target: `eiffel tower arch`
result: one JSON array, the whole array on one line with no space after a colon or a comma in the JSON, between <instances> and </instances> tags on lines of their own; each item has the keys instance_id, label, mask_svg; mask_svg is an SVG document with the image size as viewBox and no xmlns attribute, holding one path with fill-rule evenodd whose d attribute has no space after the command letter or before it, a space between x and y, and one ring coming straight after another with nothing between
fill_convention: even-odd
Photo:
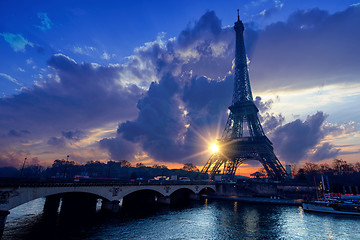
<instances>
[{"instance_id":1,"label":"eiffel tower arch","mask_svg":"<svg viewBox=\"0 0 360 240\"><path fill-rule=\"evenodd\" d=\"M286 171L274 153L273 147L271 141L266 137L258 117L259 110L254 103L251 90L247 62L246 54L243 35L244 26L239 17L239 9L238 12L238 19L234 26L236 34L235 66L234 83L234 89L232 103L229 108L230 112L228 118L224 131L221 138L216 141L219 147L219 151L213 154L203 168L201 172L208 173L212 176L216 174L222 174L226 177L233 178L238 167L243 163L250 160L257 160L262 164L267 173L270 178L279 180L286 177Z\"/></svg>"}]
</instances>

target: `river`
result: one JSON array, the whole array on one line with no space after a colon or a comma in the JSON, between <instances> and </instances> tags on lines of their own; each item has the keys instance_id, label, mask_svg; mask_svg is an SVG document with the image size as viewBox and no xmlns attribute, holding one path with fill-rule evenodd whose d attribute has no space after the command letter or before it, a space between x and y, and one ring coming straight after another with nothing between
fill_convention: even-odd
<instances>
[{"instance_id":1,"label":"river","mask_svg":"<svg viewBox=\"0 0 360 240\"><path fill-rule=\"evenodd\" d=\"M42 214L44 199L38 199L13 209L7 219L3 240L9 240L34 239L39 240L44 239L48 240L55 239L63 240L68 239L105 239L109 240L116 239L170 239L174 240L191 239L217 239L221 240L236 239L360 239L360 218L355 216L329 215L303 212L302 207L248 204L230 201L213 201L205 199L200 202L181 208L160 207L139 211L123 213L119 215L105 215L99 212L89 217L71 216L54 217L50 219Z\"/></svg>"}]
</instances>

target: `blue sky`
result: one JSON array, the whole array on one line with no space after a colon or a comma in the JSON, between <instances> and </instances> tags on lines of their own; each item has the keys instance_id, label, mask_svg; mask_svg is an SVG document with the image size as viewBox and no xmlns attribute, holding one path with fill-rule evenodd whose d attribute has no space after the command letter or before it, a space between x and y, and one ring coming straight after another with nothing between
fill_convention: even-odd
<instances>
[{"instance_id":1,"label":"blue sky","mask_svg":"<svg viewBox=\"0 0 360 240\"><path fill-rule=\"evenodd\" d=\"M232 27L236 17L236 9L240 8L240 16L246 27L245 36L253 95L261 97L255 102L264 107L262 113L263 125L274 144L275 150L282 162L301 164L304 160L325 161L336 157L355 162L359 156L359 109L360 92L359 43L360 3L356 1L297 1L275 0L245 1L105 1L4 1L0 1L0 149L0 166L18 166L26 155L36 163L47 164L68 154L76 161L122 159L149 164L157 162L173 165L190 162L200 165L205 163L209 155L207 147L220 133L225 125L227 107L231 103L232 79L232 61L234 57L234 33Z\"/></svg>"}]
</instances>

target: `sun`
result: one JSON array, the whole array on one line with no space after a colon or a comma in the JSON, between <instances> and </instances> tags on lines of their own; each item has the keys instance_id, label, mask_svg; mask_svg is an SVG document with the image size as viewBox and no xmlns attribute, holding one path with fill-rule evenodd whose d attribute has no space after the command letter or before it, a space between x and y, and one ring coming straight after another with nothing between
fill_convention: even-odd
<instances>
[{"instance_id":1,"label":"sun","mask_svg":"<svg viewBox=\"0 0 360 240\"><path fill-rule=\"evenodd\" d=\"M219 151L219 146L215 143L213 144L208 148L213 152L211 153L215 153Z\"/></svg>"}]
</instances>

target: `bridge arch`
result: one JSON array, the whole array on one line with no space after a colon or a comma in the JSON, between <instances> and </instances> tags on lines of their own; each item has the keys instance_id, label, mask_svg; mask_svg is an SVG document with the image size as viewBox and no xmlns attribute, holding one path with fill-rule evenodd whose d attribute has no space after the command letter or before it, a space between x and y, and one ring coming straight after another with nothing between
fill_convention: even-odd
<instances>
[{"instance_id":1,"label":"bridge arch","mask_svg":"<svg viewBox=\"0 0 360 240\"><path fill-rule=\"evenodd\" d=\"M216 191L213 186L205 186L207 187L202 187L204 188L200 189L199 193L200 195L207 194L215 193Z\"/></svg>"},{"instance_id":2,"label":"bridge arch","mask_svg":"<svg viewBox=\"0 0 360 240\"><path fill-rule=\"evenodd\" d=\"M119 193L118 197L123 198L133 193L138 194L138 192L143 191L152 191L162 195L166 195L166 193L164 189L158 185L136 185L138 186L131 186L123 188L120 191L120 195Z\"/></svg>"},{"instance_id":3,"label":"bridge arch","mask_svg":"<svg viewBox=\"0 0 360 240\"><path fill-rule=\"evenodd\" d=\"M145 193L153 193L163 196L165 195L156 189L149 188L145 188L143 189L138 189L124 193L122 197L124 198L129 196L132 195L138 195L143 193L147 194Z\"/></svg>"},{"instance_id":4,"label":"bridge arch","mask_svg":"<svg viewBox=\"0 0 360 240\"><path fill-rule=\"evenodd\" d=\"M187 194L188 193L196 194L196 192L192 189L188 187L182 187L180 188L179 188L172 192L170 195L171 196L175 194L183 193Z\"/></svg>"},{"instance_id":5,"label":"bridge arch","mask_svg":"<svg viewBox=\"0 0 360 240\"><path fill-rule=\"evenodd\" d=\"M136 209L137 211L141 211L147 209L149 205L150 206L157 204L161 200L164 198L164 195L160 192L156 190L149 188L143 188L145 189L141 189L134 191L132 191L123 196L121 204L124 210L131 210Z\"/></svg>"},{"instance_id":6,"label":"bridge arch","mask_svg":"<svg viewBox=\"0 0 360 240\"><path fill-rule=\"evenodd\" d=\"M6 203L6 208L0 210L10 210L21 205L36 199L40 198L60 196L60 197L65 194L76 193L90 194L93 196L101 199L110 200L109 197L102 192L95 189L77 189L79 190L60 188L42 188L35 191L31 188L21 188L17 189L13 189L8 191L1 191L6 193L11 200Z\"/></svg>"},{"instance_id":7,"label":"bridge arch","mask_svg":"<svg viewBox=\"0 0 360 240\"><path fill-rule=\"evenodd\" d=\"M176 205L182 205L186 204L190 202L190 200L197 200L198 198L198 196L193 189L187 187L183 187L173 191L170 195L170 200L171 204Z\"/></svg>"}]
</instances>

